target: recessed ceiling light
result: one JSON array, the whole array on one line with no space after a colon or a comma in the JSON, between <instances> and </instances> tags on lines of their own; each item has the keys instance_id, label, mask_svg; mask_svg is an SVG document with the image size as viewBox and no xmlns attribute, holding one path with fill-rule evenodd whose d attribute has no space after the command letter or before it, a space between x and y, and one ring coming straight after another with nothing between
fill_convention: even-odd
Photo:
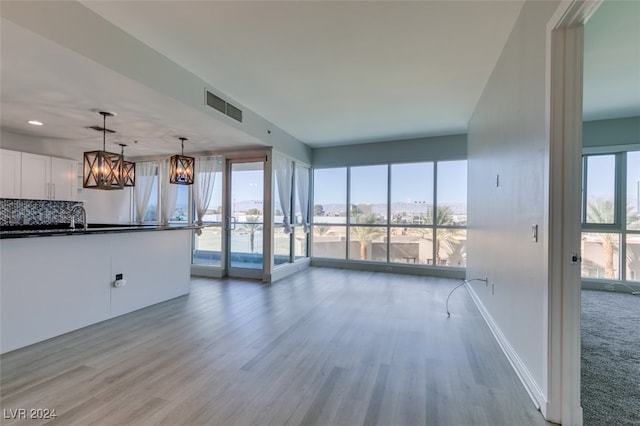
<instances>
[{"instance_id":1,"label":"recessed ceiling light","mask_svg":"<svg viewBox=\"0 0 640 426\"><path fill-rule=\"evenodd\" d=\"M27 121L27 123L35 126L42 126L43 124L42 122L35 120L31 120Z\"/></svg>"}]
</instances>

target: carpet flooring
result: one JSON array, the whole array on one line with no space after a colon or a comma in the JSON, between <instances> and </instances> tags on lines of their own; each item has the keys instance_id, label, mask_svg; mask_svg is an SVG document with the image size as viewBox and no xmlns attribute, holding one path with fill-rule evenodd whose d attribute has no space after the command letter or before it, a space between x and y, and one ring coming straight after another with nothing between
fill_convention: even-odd
<instances>
[{"instance_id":1,"label":"carpet flooring","mask_svg":"<svg viewBox=\"0 0 640 426\"><path fill-rule=\"evenodd\" d=\"M582 340L581 369L581 392L585 426L615 426L640 425L640 296L622 293L600 291L582 290L581 336Z\"/></svg>"}]
</instances>

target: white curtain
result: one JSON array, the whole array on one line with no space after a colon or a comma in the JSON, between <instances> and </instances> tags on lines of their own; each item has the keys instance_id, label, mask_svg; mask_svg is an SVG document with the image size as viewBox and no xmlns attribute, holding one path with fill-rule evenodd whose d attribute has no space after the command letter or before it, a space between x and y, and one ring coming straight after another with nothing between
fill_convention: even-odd
<instances>
[{"instance_id":1,"label":"white curtain","mask_svg":"<svg viewBox=\"0 0 640 426\"><path fill-rule=\"evenodd\" d=\"M175 184L170 184L169 179L170 161L167 159L160 162L159 184L161 189L161 222L163 225L167 225L171 216L175 210L177 200L178 186Z\"/></svg>"},{"instance_id":2,"label":"white curtain","mask_svg":"<svg viewBox=\"0 0 640 426\"><path fill-rule=\"evenodd\" d=\"M299 204L300 204L303 228L305 233L309 233L310 229L309 222L309 197L310 175L310 171L307 167L296 166L296 184Z\"/></svg>"},{"instance_id":3,"label":"white curtain","mask_svg":"<svg viewBox=\"0 0 640 426\"><path fill-rule=\"evenodd\" d=\"M280 205L283 212L283 222L286 234L290 234L292 231L290 222L292 187L292 178L293 166L292 161L279 154L275 153L274 157L274 166L276 174L276 179L279 196Z\"/></svg>"},{"instance_id":4,"label":"white curtain","mask_svg":"<svg viewBox=\"0 0 640 426\"><path fill-rule=\"evenodd\" d=\"M215 183L216 175L220 170L221 161L220 156L215 156L211 157L200 157L195 162L195 174L193 191L193 195L196 211L197 225L203 225L203 217L209 206L213 192Z\"/></svg>"},{"instance_id":5,"label":"white curtain","mask_svg":"<svg viewBox=\"0 0 640 426\"><path fill-rule=\"evenodd\" d=\"M136 215L138 223L142 223L149 203L152 188L154 180L156 174L157 164L154 160L151 162L140 162L136 163L136 171L134 191L134 198Z\"/></svg>"}]
</instances>

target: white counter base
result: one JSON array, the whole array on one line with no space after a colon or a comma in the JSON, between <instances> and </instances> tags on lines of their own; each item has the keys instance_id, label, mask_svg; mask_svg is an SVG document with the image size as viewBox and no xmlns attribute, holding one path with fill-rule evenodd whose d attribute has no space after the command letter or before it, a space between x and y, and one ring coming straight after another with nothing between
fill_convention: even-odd
<instances>
[{"instance_id":1,"label":"white counter base","mask_svg":"<svg viewBox=\"0 0 640 426\"><path fill-rule=\"evenodd\" d=\"M77 235L53 238L36 238L2 239L0 245L0 354L28 345L163 301L189 293L191 229L150 232L113 233L90 235ZM127 285L117 288L112 286L116 274L123 274Z\"/></svg>"}]
</instances>

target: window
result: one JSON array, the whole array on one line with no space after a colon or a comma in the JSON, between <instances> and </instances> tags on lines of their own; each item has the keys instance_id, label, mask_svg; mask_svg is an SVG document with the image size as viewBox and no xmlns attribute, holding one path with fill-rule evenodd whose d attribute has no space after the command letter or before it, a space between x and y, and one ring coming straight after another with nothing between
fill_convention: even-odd
<instances>
[{"instance_id":1,"label":"window","mask_svg":"<svg viewBox=\"0 0 640 426\"><path fill-rule=\"evenodd\" d=\"M370 166L351 167L350 186L350 202L349 215L351 223L363 223L367 224L386 223L387 215L387 190L388 182L387 171L388 167L384 165Z\"/></svg>"},{"instance_id":2,"label":"window","mask_svg":"<svg viewBox=\"0 0 640 426\"><path fill-rule=\"evenodd\" d=\"M185 185L177 185L177 196L176 207L171 215L169 220L172 222L188 222L189 218L189 186Z\"/></svg>"},{"instance_id":3,"label":"window","mask_svg":"<svg viewBox=\"0 0 640 426\"><path fill-rule=\"evenodd\" d=\"M222 241L222 233L223 235L222 222L223 213L222 204L222 157L215 158L217 164L214 172L208 172L206 178L213 183L213 187L211 191L211 195L208 201L208 206L202 217L203 226L201 234L194 234L192 263L197 264L221 267ZM198 204L195 200L193 204Z\"/></svg>"},{"instance_id":4,"label":"window","mask_svg":"<svg viewBox=\"0 0 640 426\"><path fill-rule=\"evenodd\" d=\"M586 201L584 204L584 215L583 222L596 224L613 224L615 211L615 195L616 191L615 184L615 155L594 155L587 157L585 163L586 185L585 189Z\"/></svg>"},{"instance_id":5,"label":"window","mask_svg":"<svg viewBox=\"0 0 640 426\"><path fill-rule=\"evenodd\" d=\"M347 168L316 169L313 173L313 223L312 254L317 257L332 259L346 259L347 247L346 229L347 207Z\"/></svg>"},{"instance_id":6,"label":"window","mask_svg":"<svg viewBox=\"0 0 640 426\"><path fill-rule=\"evenodd\" d=\"M143 219L144 222L157 222L159 218L158 215L158 178L157 174L152 177L153 181L150 195L149 200ZM136 178L139 179L139 177Z\"/></svg>"},{"instance_id":7,"label":"window","mask_svg":"<svg viewBox=\"0 0 640 426\"><path fill-rule=\"evenodd\" d=\"M626 202L627 200L626 219L627 229L632 230L640 230L640 151L627 152L627 163L626 167L627 175L627 195Z\"/></svg>"},{"instance_id":8,"label":"window","mask_svg":"<svg viewBox=\"0 0 640 426\"><path fill-rule=\"evenodd\" d=\"M449 161L447 162L439 162L437 167L437 205L436 224L444 226L454 225L455 226L465 226L467 222L467 161Z\"/></svg>"},{"instance_id":9,"label":"window","mask_svg":"<svg viewBox=\"0 0 640 426\"><path fill-rule=\"evenodd\" d=\"M378 165L331 169L315 169L314 174L314 214L312 256L317 258L338 259L361 262L377 262L460 267L466 267L466 161L442 161ZM348 223L345 227L344 215L326 214L328 204L333 212L337 203L339 209L345 208L347 196L349 200Z\"/></svg>"},{"instance_id":10,"label":"window","mask_svg":"<svg viewBox=\"0 0 640 426\"><path fill-rule=\"evenodd\" d=\"M431 224L432 211L434 203L434 163L428 162L425 163L395 164L391 166L391 222L394 224L405 224L418 225Z\"/></svg>"},{"instance_id":11,"label":"window","mask_svg":"<svg viewBox=\"0 0 640 426\"><path fill-rule=\"evenodd\" d=\"M620 151L622 152L590 154L583 156L582 238L581 246L582 256L582 278L620 281L637 281L636 271L640 268L640 208L639 204L640 192L640 151Z\"/></svg>"},{"instance_id":12,"label":"window","mask_svg":"<svg viewBox=\"0 0 640 426\"><path fill-rule=\"evenodd\" d=\"M295 262L295 260L308 257L309 206L310 174L309 169L279 154L274 157L274 189L273 194L274 216L274 264L278 265Z\"/></svg>"}]
</instances>

